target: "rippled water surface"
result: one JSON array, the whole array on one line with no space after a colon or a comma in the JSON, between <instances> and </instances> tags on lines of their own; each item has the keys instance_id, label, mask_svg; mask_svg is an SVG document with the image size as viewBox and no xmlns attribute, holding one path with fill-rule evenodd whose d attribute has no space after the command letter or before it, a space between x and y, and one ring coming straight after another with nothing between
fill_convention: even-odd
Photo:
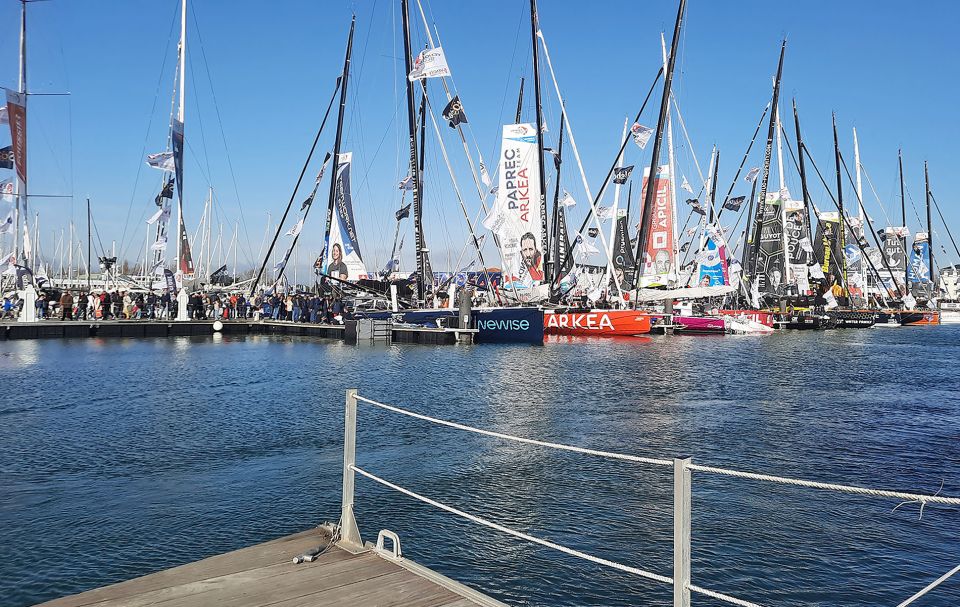
<instances>
[{"instance_id":1,"label":"rippled water surface","mask_svg":"<svg viewBox=\"0 0 960 607\"><path fill-rule=\"evenodd\" d=\"M658 458L691 456L696 462L817 480L919 492L960 496L960 329L914 328L782 333L768 337L693 337L549 342L544 346L424 346L358 347L304 338L198 338L0 342L0 605L25 605L129 578L292 533L339 516L344 390L355 386L371 398L501 432ZM812 490L694 473L692 555L694 584L767 605L895 605L960 562L960 508L916 505ZM561 452L468 434L359 405L358 464L377 475L466 511L582 551L668 576L672 574L672 470ZM670 605L671 588L580 560L469 523L358 477L357 518L366 540L387 527L401 535L404 554L513 605ZM917 604L960 605L959 575Z\"/></svg>"}]
</instances>

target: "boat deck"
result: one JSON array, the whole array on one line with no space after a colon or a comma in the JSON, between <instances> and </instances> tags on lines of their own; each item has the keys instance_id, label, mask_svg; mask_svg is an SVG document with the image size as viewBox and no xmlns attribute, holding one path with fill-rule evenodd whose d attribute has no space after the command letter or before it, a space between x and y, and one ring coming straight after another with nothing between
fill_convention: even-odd
<instances>
[{"instance_id":1,"label":"boat deck","mask_svg":"<svg viewBox=\"0 0 960 607\"><path fill-rule=\"evenodd\" d=\"M311 530L123 582L43 603L46 607L73 607L90 606L105 607L161 605L165 607L195 607L212 605L238 607L388 606L407 607L494 607L503 604L406 560L395 561L370 550L354 554L333 545L311 563L293 564L293 557L329 543L329 533L321 528Z\"/></svg>"}]
</instances>

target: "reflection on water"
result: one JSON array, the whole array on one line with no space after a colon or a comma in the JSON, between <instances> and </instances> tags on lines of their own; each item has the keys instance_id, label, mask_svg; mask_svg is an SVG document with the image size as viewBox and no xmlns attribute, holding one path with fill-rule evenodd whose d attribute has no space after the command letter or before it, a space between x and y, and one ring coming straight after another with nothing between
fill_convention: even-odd
<instances>
[{"instance_id":1,"label":"reflection on water","mask_svg":"<svg viewBox=\"0 0 960 607\"><path fill-rule=\"evenodd\" d=\"M339 516L343 391L356 386L369 397L483 428L558 442L657 457L692 456L697 462L827 481L903 490L960 495L960 380L947 371L957 364L960 330L945 328L783 333L767 337L606 339L552 338L543 346L350 346L334 341L269 336L1 342L0 347L0 487L0 605L23 605L138 575L287 534ZM956 564L960 508L927 507L921 520L914 506L891 510L896 503L699 475L694 475L693 582L764 604L895 605ZM378 475L466 511L589 553L669 575L672 571L672 471L499 441L429 424L359 404L358 463ZM366 538L387 527L399 533L409 556L514 605L670 605L670 589L521 542L442 513L361 478L357 482L357 519ZM931 596L930 605L960 605L960 585L948 583Z\"/></svg>"}]
</instances>

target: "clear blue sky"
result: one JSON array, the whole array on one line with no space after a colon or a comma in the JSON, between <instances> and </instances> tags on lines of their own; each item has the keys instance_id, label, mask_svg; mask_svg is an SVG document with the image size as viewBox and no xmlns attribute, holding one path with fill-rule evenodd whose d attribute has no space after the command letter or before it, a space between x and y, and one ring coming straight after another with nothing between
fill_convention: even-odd
<instances>
[{"instance_id":1,"label":"clear blue sky","mask_svg":"<svg viewBox=\"0 0 960 607\"><path fill-rule=\"evenodd\" d=\"M791 98L797 98L807 142L832 188L835 183L829 113L836 110L843 150L852 168L851 127L858 128L863 163L889 213L898 224L897 148L904 147L908 193L923 213L922 160L930 162L932 188L955 232L960 232L956 142L960 137L957 112L960 4L944 0L905 5L893 1L785 2L689 0L675 89L693 148L677 133L679 171L696 183L692 151L705 170L713 144L721 149L720 184L725 193L769 95L781 37L788 36L782 107L787 120ZM261 244L269 212L275 222L286 203L339 71L351 12L358 16L344 148L355 153L354 199L363 253L370 270L386 262L399 198L396 182L406 173L406 125L398 0L352 2L195 0L188 14L186 217L191 232L197 227L208 183L216 189L217 217L228 240L242 209L240 266L247 267ZM73 218L82 225L84 198L91 197L100 236L106 246L114 239L129 259L142 258L145 218L151 215L160 173L143 165L143 154L164 149L173 82L179 10L177 0L100 0L88 2L53 0L28 7L29 91L71 93L70 97L32 97L29 118L31 193L72 194L74 199L35 199L32 209L40 213L44 253L53 255L53 236ZM671 32L677 7L674 0L603 2L541 0L540 17L592 189L597 190L614 154L625 115L634 116L660 62L660 31ZM501 123L513 121L519 76L531 76L529 14L525 1L443 2L424 2L428 20L436 23L470 122L470 132L490 165L496 156ZM427 140L426 231L437 269L455 265L467 232L434 136ZM16 88L19 1L0 0L0 85ZM456 133L440 123L455 172L472 214L480 208ZM322 206L309 217L300 246L300 276L322 240ZM542 79L550 145L559 132L558 104L548 74ZM562 184L580 201L575 214L581 217L587 206L571 154L567 156ZM867 210L878 224L888 223L867 185ZM630 144L626 164L647 165L650 149L642 153ZM333 141L332 123L323 137L311 173ZM415 45L421 48L426 38L413 1ZM438 80L430 80L430 92L439 113L443 93ZM787 160L787 184L799 197L799 179ZM405 266L410 267L413 230L406 224ZM812 189L820 208L832 208L821 187ZM652 103L640 122L653 126L657 103ZM528 86L524 118L532 121L532 88ZM747 165L760 164L762 141ZM908 221L915 232L919 227L909 203ZM853 201L853 188L845 187L845 200ZM735 192L749 193L742 180Z\"/></svg>"}]
</instances>

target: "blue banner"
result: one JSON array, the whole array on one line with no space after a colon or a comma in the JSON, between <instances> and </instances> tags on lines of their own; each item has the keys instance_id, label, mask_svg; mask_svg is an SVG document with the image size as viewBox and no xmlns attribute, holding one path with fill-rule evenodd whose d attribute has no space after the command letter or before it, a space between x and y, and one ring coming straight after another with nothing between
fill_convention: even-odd
<instances>
[{"instance_id":1,"label":"blue banner","mask_svg":"<svg viewBox=\"0 0 960 607\"><path fill-rule=\"evenodd\" d=\"M914 243L910 258L910 262L908 268L908 281L911 283L926 283L930 282L930 270L928 266L929 256L929 243L925 241Z\"/></svg>"}]
</instances>

